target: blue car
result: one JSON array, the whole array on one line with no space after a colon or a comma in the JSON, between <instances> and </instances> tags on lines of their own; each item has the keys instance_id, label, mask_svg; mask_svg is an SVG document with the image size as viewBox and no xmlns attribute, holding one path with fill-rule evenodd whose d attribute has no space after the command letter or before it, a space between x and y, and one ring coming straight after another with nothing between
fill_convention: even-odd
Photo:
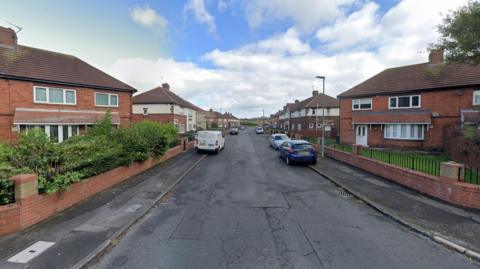
<instances>
[{"instance_id":1,"label":"blue car","mask_svg":"<svg viewBox=\"0 0 480 269\"><path fill-rule=\"evenodd\" d=\"M279 146L280 157L285 160L286 164L289 165L292 163L303 163L316 164L317 160L317 154L312 144L307 141L303 140L289 140L291 141L286 141Z\"/></svg>"}]
</instances>

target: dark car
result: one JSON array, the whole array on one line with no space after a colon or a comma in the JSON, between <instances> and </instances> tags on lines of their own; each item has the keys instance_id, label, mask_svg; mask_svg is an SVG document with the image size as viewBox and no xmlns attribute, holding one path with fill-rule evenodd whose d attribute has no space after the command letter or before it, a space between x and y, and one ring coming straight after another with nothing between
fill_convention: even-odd
<instances>
[{"instance_id":1,"label":"dark car","mask_svg":"<svg viewBox=\"0 0 480 269\"><path fill-rule=\"evenodd\" d=\"M317 153L312 144L307 141L303 140L289 140L291 141L286 141L279 146L280 157L285 160L286 164L289 165L293 163L303 163L316 164L317 160Z\"/></svg>"},{"instance_id":2,"label":"dark car","mask_svg":"<svg viewBox=\"0 0 480 269\"><path fill-rule=\"evenodd\" d=\"M231 136L232 135L238 135L239 129L235 127L232 127L229 132Z\"/></svg>"}]
</instances>

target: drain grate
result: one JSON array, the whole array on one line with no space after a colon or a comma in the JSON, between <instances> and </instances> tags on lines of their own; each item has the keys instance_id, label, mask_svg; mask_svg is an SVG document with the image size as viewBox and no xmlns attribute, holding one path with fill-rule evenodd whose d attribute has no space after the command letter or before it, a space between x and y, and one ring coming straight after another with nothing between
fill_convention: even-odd
<instances>
[{"instance_id":1,"label":"drain grate","mask_svg":"<svg viewBox=\"0 0 480 269\"><path fill-rule=\"evenodd\" d=\"M340 196L344 198L352 198L353 196L353 195L343 190L338 190L339 197Z\"/></svg>"}]
</instances>

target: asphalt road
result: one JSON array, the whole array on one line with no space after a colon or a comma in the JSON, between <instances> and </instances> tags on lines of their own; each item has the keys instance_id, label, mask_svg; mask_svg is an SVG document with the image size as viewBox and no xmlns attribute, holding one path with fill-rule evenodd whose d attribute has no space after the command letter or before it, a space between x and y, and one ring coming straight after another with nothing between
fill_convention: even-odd
<instances>
[{"instance_id":1,"label":"asphalt road","mask_svg":"<svg viewBox=\"0 0 480 269\"><path fill-rule=\"evenodd\" d=\"M342 193L337 187L304 166L287 166L278 157L278 153L269 148L265 137L256 135L249 130L227 138L226 149L218 155L210 155L198 166L173 190L172 197L153 210L141 221L108 253L95 266L99 268L478 268L468 258L435 243L411 231L377 212L362 202Z\"/></svg>"}]
</instances>

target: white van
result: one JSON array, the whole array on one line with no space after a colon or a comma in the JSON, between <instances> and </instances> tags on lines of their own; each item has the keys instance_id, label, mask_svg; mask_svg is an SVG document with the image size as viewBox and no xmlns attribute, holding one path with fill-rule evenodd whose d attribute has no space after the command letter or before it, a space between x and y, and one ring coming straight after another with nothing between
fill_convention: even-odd
<instances>
[{"instance_id":1,"label":"white van","mask_svg":"<svg viewBox=\"0 0 480 269\"><path fill-rule=\"evenodd\" d=\"M195 139L195 148L197 152L200 151L212 151L218 154L220 150L224 148L225 146L225 139L221 131L199 131L196 136Z\"/></svg>"}]
</instances>

